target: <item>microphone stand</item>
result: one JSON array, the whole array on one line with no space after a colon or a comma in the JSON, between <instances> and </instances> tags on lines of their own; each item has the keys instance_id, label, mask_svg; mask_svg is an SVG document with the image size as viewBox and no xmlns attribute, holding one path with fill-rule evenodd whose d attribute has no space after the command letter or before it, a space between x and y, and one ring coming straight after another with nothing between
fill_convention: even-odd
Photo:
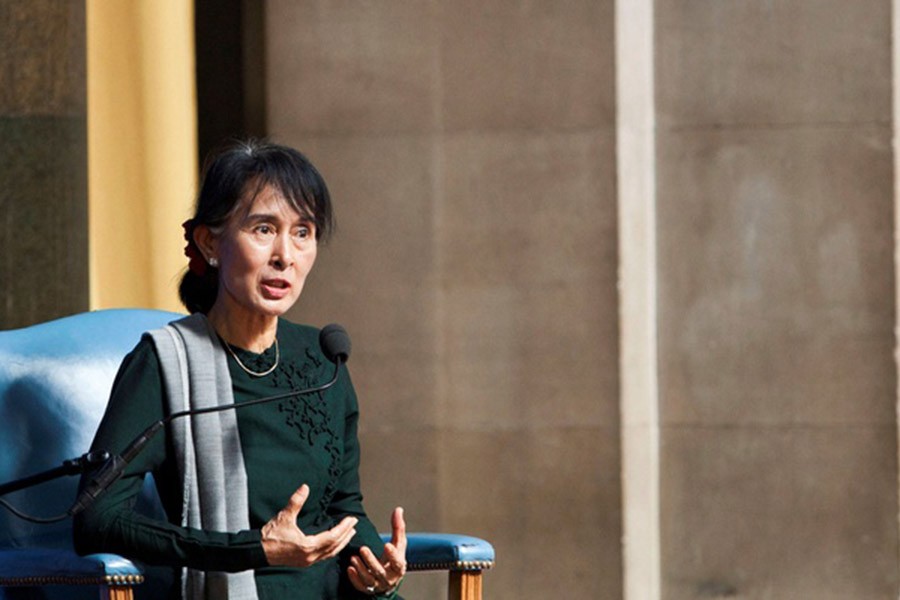
<instances>
[{"instance_id":1,"label":"microphone stand","mask_svg":"<svg viewBox=\"0 0 900 600\"><path fill-rule=\"evenodd\" d=\"M177 418L248 407L300 395L310 394L326 390L336 383L343 360L343 355L335 356L335 368L333 377L324 384L303 390L293 391L257 399L251 401L177 412L155 422L146 429L125 448L120 455L115 455L103 465L85 488L80 492L68 514L74 516L83 511L106 489L120 477L129 463L133 460L162 427Z\"/></svg>"},{"instance_id":2,"label":"microphone stand","mask_svg":"<svg viewBox=\"0 0 900 600\"><path fill-rule=\"evenodd\" d=\"M79 458L65 460L60 466L0 485L0 496L31 487L60 477L80 474L101 465L109 460L110 454L105 451L92 451L84 454Z\"/></svg>"},{"instance_id":3,"label":"microphone stand","mask_svg":"<svg viewBox=\"0 0 900 600\"><path fill-rule=\"evenodd\" d=\"M113 455L105 451L95 451L87 453L78 458L65 460L61 466L0 485L0 496L64 476L80 474L101 467L89 483L79 494L71 508L64 514L51 519L32 519L37 522L53 522L80 513L92 503L103 491L120 478L126 467L140 452L159 430L176 418L242 408L283 399L299 395L305 395L323 391L333 386L338 378L340 367L346 359L346 355L339 354L334 357L335 369L332 378L324 384L303 390L293 391L239 403L175 412L149 426L123 450L120 455ZM1 504L12 510L3 500ZM21 513L15 512L16 516L25 517Z\"/></svg>"}]
</instances>

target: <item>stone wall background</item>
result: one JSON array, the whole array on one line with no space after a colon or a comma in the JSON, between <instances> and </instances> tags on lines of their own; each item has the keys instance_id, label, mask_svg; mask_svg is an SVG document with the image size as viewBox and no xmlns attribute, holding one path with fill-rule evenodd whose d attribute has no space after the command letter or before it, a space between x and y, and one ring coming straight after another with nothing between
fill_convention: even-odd
<instances>
[{"instance_id":1,"label":"stone wall background","mask_svg":"<svg viewBox=\"0 0 900 600\"><path fill-rule=\"evenodd\" d=\"M621 591L616 258L615 116L612 2L524 3L518 2L390 3L270 2L266 12L267 125L271 136L305 150L324 173L336 200L339 228L291 317L315 323L342 320L356 344L351 367L363 404L364 479L368 509L383 529L392 505L405 504L411 529L457 531L491 539L504 566L487 575L487 597L529 598L575 595L586 598L617 597ZM438 598L446 584L443 577L411 578L404 585L410 598Z\"/></svg>"}]
</instances>

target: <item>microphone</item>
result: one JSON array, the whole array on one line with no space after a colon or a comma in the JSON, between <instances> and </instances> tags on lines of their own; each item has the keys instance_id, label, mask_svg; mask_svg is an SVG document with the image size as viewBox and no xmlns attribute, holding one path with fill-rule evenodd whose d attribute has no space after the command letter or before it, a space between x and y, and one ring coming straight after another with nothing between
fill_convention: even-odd
<instances>
[{"instance_id":1,"label":"microphone","mask_svg":"<svg viewBox=\"0 0 900 600\"><path fill-rule=\"evenodd\" d=\"M339 324L328 324L320 331L319 338L319 342L325 356L332 362L337 363L339 359L343 364L348 361L351 350L351 341L349 336L345 329Z\"/></svg>"},{"instance_id":2,"label":"microphone","mask_svg":"<svg viewBox=\"0 0 900 600\"><path fill-rule=\"evenodd\" d=\"M198 409L179 411L153 423L138 436L118 455L113 455L98 471L77 497L73 505L67 513L71 516L75 516L90 506L100 494L121 477L126 467L141 451L159 430L172 421L177 418L241 408L288 398L293 396L310 394L326 390L336 383L341 365L348 361L351 349L350 336L340 324L328 324L320 331L319 342L323 353L335 366L334 374L330 380L324 384L303 390L294 391L256 399L251 401Z\"/></svg>"}]
</instances>

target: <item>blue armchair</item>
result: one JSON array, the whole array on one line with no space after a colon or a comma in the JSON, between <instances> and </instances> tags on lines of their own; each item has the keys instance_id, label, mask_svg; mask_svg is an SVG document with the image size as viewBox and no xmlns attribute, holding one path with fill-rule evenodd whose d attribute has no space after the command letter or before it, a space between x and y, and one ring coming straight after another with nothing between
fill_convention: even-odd
<instances>
[{"instance_id":1,"label":"blue armchair","mask_svg":"<svg viewBox=\"0 0 900 600\"><path fill-rule=\"evenodd\" d=\"M146 330L157 328L181 315L151 310L122 309L85 313L22 329L0 332L0 484L59 466L64 461L86 452L102 415L118 365ZM77 556L71 549L71 523L68 519L54 524L34 525L0 509L0 600L23 597L24 589L53 586L35 597L52 598L54 589L65 598L80 597L72 586L99 586L102 598L121 600L133 598L133 587L144 582L142 570L126 558L110 555ZM409 534L408 561L410 571L449 570L449 597L455 600L480 600L482 571L493 566L494 552L489 543L476 538L441 534L413 533ZM9 494L4 498L29 513L47 516L66 512L73 500L77 481L70 476ZM148 478L145 495L153 497L152 478Z\"/></svg>"}]
</instances>

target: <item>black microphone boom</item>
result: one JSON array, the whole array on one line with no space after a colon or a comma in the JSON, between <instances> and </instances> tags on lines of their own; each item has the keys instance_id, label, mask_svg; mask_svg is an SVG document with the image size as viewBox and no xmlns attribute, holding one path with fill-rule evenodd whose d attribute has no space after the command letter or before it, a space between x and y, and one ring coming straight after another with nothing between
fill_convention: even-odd
<instances>
[{"instance_id":1,"label":"black microphone boom","mask_svg":"<svg viewBox=\"0 0 900 600\"><path fill-rule=\"evenodd\" d=\"M121 477L126 467L140 452L160 429L170 422L177 418L241 408L288 398L293 396L310 394L326 390L334 385L337 381L341 365L348 360L351 348L350 336L340 324L329 324L320 331L319 340L322 351L329 360L336 364L332 378L324 384L303 390L293 391L250 401L219 406L176 412L154 423L147 428L124 449L120 455L114 455L107 461L79 494L75 502L67 513L72 516L78 514L91 505L100 494Z\"/></svg>"}]
</instances>

